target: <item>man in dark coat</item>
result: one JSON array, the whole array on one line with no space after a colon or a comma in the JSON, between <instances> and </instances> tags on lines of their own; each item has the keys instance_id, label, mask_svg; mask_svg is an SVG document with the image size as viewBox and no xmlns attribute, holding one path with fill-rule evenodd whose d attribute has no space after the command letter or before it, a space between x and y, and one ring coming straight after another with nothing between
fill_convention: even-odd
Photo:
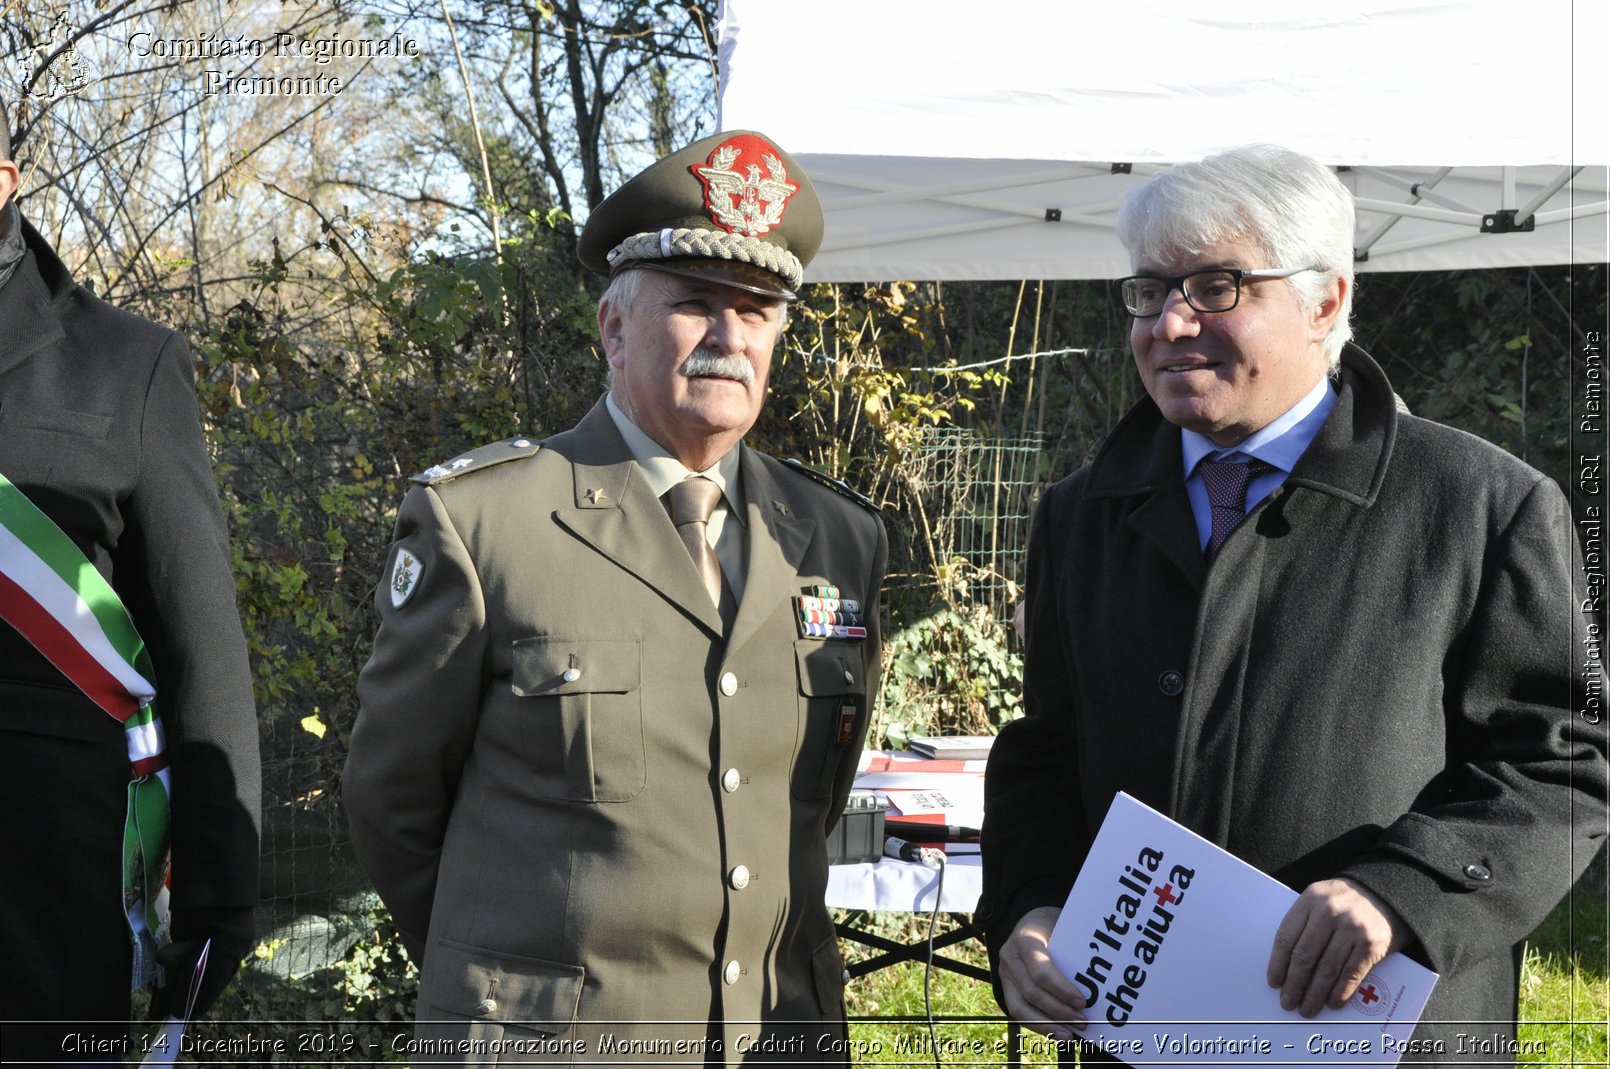
<instances>
[{"instance_id":1,"label":"man in dark coat","mask_svg":"<svg viewBox=\"0 0 1610 1069\"><path fill-rule=\"evenodd\" d=\"M523 437L485 447L418 475L402 506L387 576L376 595L382 625L358 686L361 704L343 784L355 848L422 969L414 1049L418 1056L480 1063L499 1048L539 1061L848 1063L842 963L826 906L826 835L845 803L878 680L877 601L888 547L882 524L863 498L751 449L742 440L761 410L777 331L821 234L821 214L809 181L789 156L758 134L736 130L704 139L654 164L596 208L581 238L583 261L614 276L599 306L599 331L613 379L606 397L573 429L539 443ZM703 510L684 512L687 494L704 494Z\"/></svg>"},{"instance_id":2,"label":"man in dark coat","mask_svg":"<svg viewBox=\"0 0 1610 1069\"><path fill-rule=\"evenodd\" d=\"M63 532L115 592L149 651L171 778L171 943L156 953L180 995L160 994L153 1006L179 1012L202 946L212 939L198 1012L217 996L251 947L257 886L259 786L257 735L246 651L235 603L224 524L202 435L187 347L177 334L109 306L73 282L63 264L12 203L19 175L6 137L0 162L0 472ZM133 934L124 904L123 853L132 766L123 728L14 627L0 620L0 753L4 753L4 879L0 881L0 911L7 919L0 943L0 1020L59 1023L4 1026L6 1060L114 1061L129 1048Z\"/></svg>"},{"instance_id":3,"label":"man in dark coat","mask_svg":"<svg viewBox=\"0 0 1610 1069\"><path fill-rule=\"evenodd\" d=\"M1567 892L1600 843L1606 802L1605 730L1587 711L1575 660L1588 622L1571 603L1578 558L1567 501L1554 483L1489 443L1402 412L1380 367L1348 341L1354 223L1351 197L1328 169L1286 150L1254 146L1172 169L1131 194L1118 222L1138 275L1120 282L1138 368L1149 397L1125 416L1089 465L1049 490L1038 510L1029 551L1025 718L1003 729L988 765L981 924L987 931L1002 1004L1015 1019L1062 1040L1075 1038L1087 1011L1081 991L1051 965L1045 942L1111 799L1122 789L1302 892L1270 947L1265 981L1305 1017L1344 1003L1382 956L1401 949L1441 974L1414 1040L1414 1060L1513 1060L1521 941Z\"/></svg>"}]
</instances>

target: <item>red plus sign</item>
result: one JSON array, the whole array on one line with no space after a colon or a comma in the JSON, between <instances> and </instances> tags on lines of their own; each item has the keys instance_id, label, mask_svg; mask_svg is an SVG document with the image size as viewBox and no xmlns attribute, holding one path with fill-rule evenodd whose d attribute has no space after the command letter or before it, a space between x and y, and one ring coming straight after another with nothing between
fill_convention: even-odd
<instances>
[{"instance_id":1,"label":"red plus sign","mask_svg":"<svg viewBox=\"0 0 1610 1069\"><path fill-rule=\"evenodd\" d=\"M1167 884L1159 888L1155 888L1153 893L1157 896L1159 906L1167 904L1175 904L1179 899L1172 893L1172 884Z\"/></svg>"},{"instance_id":2,"label":"red plus sign","mask_svg":"<svg viewBox=\"0 0 1610 1069\"><path fill-rule=\"evenodd\" d=\"M1376 992L1372 984L1360 989L1359 994L1362 1001L1366 1005L1380 1000L1380 996Z\"/></svg>"}]
</instances>

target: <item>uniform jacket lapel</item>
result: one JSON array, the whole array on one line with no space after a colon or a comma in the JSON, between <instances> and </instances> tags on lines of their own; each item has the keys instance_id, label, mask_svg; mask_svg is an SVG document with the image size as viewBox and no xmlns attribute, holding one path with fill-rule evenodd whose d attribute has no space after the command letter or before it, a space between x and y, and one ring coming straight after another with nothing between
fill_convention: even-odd
<instances>
[{"instance_id":1,"label":"uniform jacket lapel","mask_svg":"<svg viewBox=\"0 0 1610 1069\"><path fill-rule=\"evenodd\" d=\"M740 444L740 469L743 482L748 522L746 528L748 568L743 595L728 644L729 652L736 652L759 631L764 622L776 612L787 609L789 597L802 592L795 587L806 555L815 535L816 520L795 515L794 502L779 485L758 454Z\"/></svg>"},{"instance_id":2,"label":"uniform jacket lapel","mask_svg":"<svg viewBox=\"0 0 1610 1069\"><path fill-rule=\"evenodd\" d=\"M573 503L558 509L555 516L564 527L652 588L715 635L722 634L722 622L660 501L651 493L603 403L599 401L572 433L550 443L550 448L568 456L572 463L574 492Z\"/></svg>"}]
</instances>

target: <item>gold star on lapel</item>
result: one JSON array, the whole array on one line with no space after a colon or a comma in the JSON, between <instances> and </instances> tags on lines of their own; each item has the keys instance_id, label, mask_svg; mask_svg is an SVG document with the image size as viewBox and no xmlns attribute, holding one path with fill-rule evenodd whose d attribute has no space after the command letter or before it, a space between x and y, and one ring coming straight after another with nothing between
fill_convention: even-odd
<instances>
[{"instance_id":1,"label":"gold star on lapel","mask_svg":"<svg viewBox=\"0 0 1610 1069\"><path fill-rule=\"evenodd\" d=\"M789 507L785 502L777 500L773 500L773 505L776 511L784 515L791 515Z\"/></svg>"},{"instance_id":2,"label":"gold star on lapel","mask_svg":"<svg viewBox=\"0 0 1610 1069\"><path fill-rule=\"evenodd\" d=\"M585 495L590 503L596 504L607 499L607 494L603 489L591 488L587 490Z\"/></svg>"}]
</instances>

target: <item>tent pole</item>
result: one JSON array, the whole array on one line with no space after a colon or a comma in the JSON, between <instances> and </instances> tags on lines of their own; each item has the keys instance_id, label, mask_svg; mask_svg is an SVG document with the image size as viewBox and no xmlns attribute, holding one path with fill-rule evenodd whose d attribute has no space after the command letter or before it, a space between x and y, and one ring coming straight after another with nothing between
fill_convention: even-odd
<instances>
[{"instance_id":1,"label":"tent pole","mask_svg":"<svg viewBox=\"0 0 1610 1069\"><path fill-rule=\"evenodd\" d=\"M1516 213L1516 223L1523 223L1534 215L1539 207L1575 177L1582 170L1581 166L1574 168L1562 168L1559 176L1547 185L1529 202Z\"/></svg>"}]
</instances>

